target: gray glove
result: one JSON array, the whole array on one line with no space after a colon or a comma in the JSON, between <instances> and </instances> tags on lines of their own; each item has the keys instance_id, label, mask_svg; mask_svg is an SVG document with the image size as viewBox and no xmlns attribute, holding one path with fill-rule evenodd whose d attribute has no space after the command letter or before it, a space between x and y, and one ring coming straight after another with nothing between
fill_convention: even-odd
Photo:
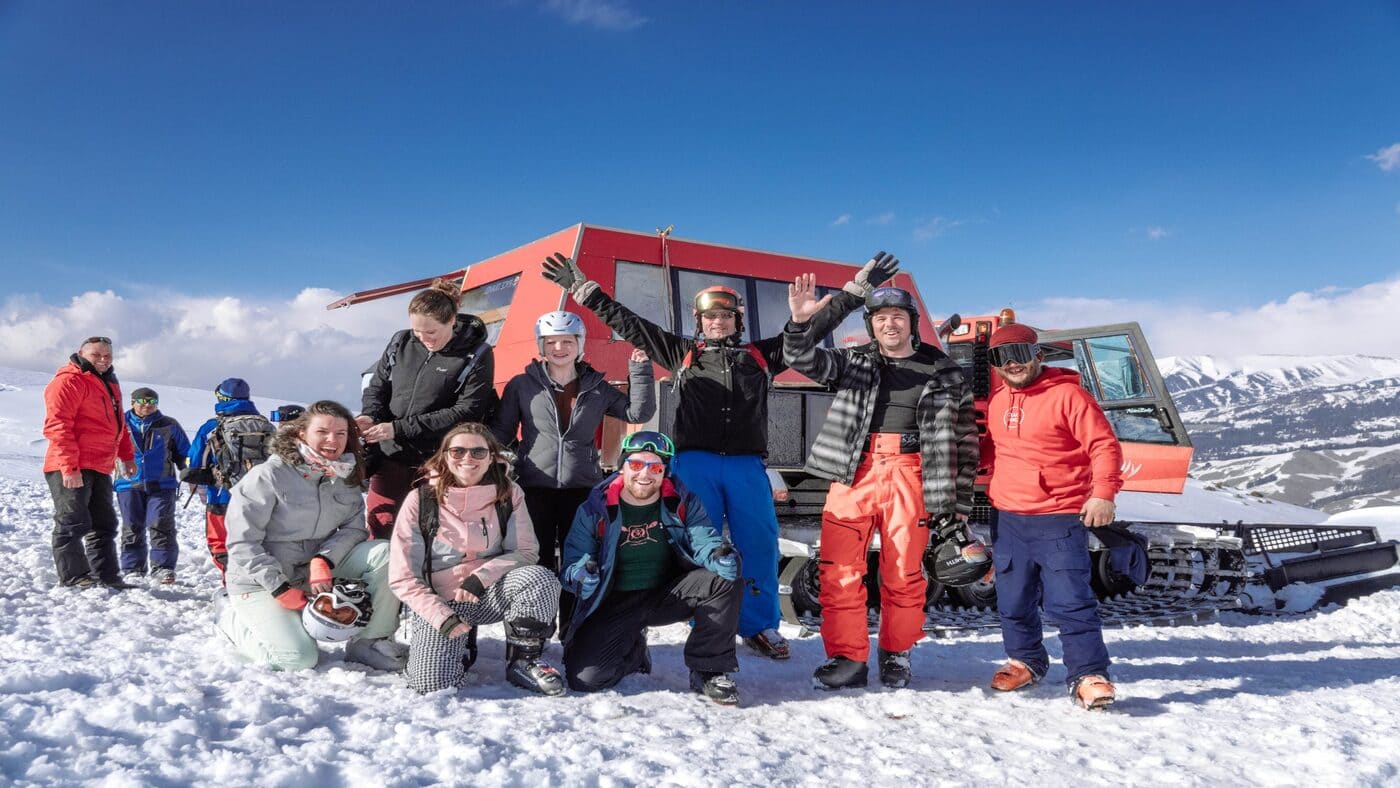
<instances>
[{"instance_id":1,"label":"gray glove","mask_svg":"<svg viewBox=\"0 0 1400 788\"><path fill-rule=\"evenodd\" d=\"M556 252L553 256L546 258L543 263L542 276L571 294L577 302L581 303L586 296L599 286L595 283L588 279L574 261L560 253Z\"/></svg>"},{"instance_id":2,"label":"gray glove","mask_svg":"<svg viewBox=\"0 0 1400 788\"><path fill-rule=\"evenodd\" d=\"M899 260L881 250L866 263L853 279L845 284L842 289L862 299L867 298L872 291L893 278L898 272Z\"/></svg>"}]
</instances>

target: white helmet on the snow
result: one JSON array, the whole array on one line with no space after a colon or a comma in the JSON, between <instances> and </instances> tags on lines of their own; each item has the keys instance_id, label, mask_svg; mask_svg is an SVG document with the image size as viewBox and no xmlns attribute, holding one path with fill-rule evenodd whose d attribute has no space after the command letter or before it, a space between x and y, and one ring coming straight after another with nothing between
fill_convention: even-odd
<instances>
[{"instance_id":1,"label":"white helmet on the snow","mask_svg":"<svg viewBox=\"0 0 1400 788\"><path fill-rule=\"evenodd\" d=\"M573 335L577 337L579 348L578 357L579 361L583 358L586 335L586 330L583 320L579 315L566 311L559 310L546 313L537 320L535 327L535 334L540 355L544 357L544 338L548 336L563 335Z\"/></svg>"},{"instance_id":2,"label":"white helmet on the snow","mask_svg":"<svg viewBox=\"0 0 1400 788\"><path fill-rule=\"evenodd\" d=\"M302 610L302 623L307 632L313 639L324 642L343 642L353 637L365 628L372 614L371 598L366 585L363 581L336 579L331 591L316 594Z\"/></svg>"}]
</instances>

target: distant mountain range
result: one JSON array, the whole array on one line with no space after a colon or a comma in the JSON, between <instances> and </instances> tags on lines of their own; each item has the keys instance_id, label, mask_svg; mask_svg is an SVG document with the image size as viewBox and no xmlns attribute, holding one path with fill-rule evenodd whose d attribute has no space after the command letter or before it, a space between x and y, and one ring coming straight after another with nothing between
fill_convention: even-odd
<instances>
[{"instance_id":1,"label":"distant mountain range","mask_svg":"<svg viewBox=\"0 0 1400 788\"><path fill-rule=\"evenodd\" d=\"M1333 512L1400 503L1400 359L1370 356L1259 356L1236 357L1188 356L1160 358L1159 367L1196 447L1192 474L1204 482L1222 484L1291 503Z\"/></svg>"}]
</instances>

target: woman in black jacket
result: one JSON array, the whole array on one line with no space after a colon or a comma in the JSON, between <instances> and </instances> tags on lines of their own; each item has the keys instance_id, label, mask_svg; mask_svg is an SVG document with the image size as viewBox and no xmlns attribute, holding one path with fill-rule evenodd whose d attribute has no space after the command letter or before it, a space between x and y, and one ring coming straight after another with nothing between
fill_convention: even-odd
<instances>
[{"instance_id":1,"label":"woman in black jacket","mask_svg":"<svg viewBox=\"0 0 1400 788\"><path fill-rule=\"evenodd\" d=\"M356 419L366 444L372 446L372 465L367 502L367 524L373 538L386 539L391 535L397 510L413 484L422 463L434 453L443 436L457 423L489 421L497 401L494 386L494 359L484 323L474 315L458 312L462 293L456 285L439 278L430 288L420 292L409 302L409 328L395 333L370 375L362 394L362 413Z\"/></svg>"}]
</instances>

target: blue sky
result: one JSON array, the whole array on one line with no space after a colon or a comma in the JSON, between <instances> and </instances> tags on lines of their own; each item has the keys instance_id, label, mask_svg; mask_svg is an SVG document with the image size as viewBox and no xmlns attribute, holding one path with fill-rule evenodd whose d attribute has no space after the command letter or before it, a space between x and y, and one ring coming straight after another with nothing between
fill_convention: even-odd
<instances>
[{"instance_id":1,"label":"blue sky","mask_svg":"<svg viewBox=\"0 0 1400 788\"><path fill-rule=\"evenodd\" d=\"M580 221L645 230L674 222L679 236L857 262L879 248L901 255L935 308L969 311L1055 299L1244 311L1303 292L1349 291L1400 276L1400 21L1400 3L703 3L567 0L446 3L92 2L0 1L0 259L12 312L62 306L88 290L137 300L153 292L291 300L307 287L340 293L448 270Z\"/></svg>"}]
</instances>

